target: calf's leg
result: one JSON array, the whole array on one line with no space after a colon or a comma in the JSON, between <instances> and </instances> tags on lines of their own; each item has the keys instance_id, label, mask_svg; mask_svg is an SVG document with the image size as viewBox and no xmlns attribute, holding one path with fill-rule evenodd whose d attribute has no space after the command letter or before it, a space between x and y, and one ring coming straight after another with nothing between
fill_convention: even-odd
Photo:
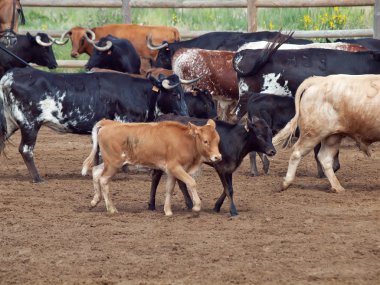
<instances>
[{"instance_id":1,"label":"calf's leg","mask_svg":"<svg viewBox=\"0 0 380 285\"><path fill-rule=\"evenodd\" d=\"M170 174L167 174L166 186L166 190L164 207L164 211L166 216L172 216L173 214L171 208L171 199L175 184L176 180L175 177Z\"/></svg>"},{"instance_id":2,"label":"calf's leg","mask_svg":"<svg viewBox=\"0 0 380 285\"><path fill-rule=\"evenodd\" d=\"M102 164L94 166L92 170L93 183L94 189L94 196L90 204L92 208L94 207L100 202L101 198L101 192L100 177L104 168L104 164L102 162Z\"/></svg>"},{"instance_id":3,"label":"calf's leg","mask_svg":"<svg viewBox=\"0 0 380 285\"><path fill-rule=\"evenodd\" d=\"M148 205L148 209L153 211L156 209L155 204L155 200L157 188L161 179L163 172L164 171L155 169L154 171L153 169L151 185L150 196Z\"/></svg>"},{"instance_id":4,"label":"calf's leg","mask_svg":"<svg viewBox=\"0 0 380 285\"><path fill-rule=\"evenodd\" d=\"M101 189L106 206L107 211L112 214L118 212L114 205L113 204L111 197L109 197L109 182L113 176L117 173L117 168L104 164L104 168L101 175L100 176L99 181L101 188Z\"/></svg>"},{"instance_id":5,"label":"calf's leg","mask_svg":"<svg viewBox=\"0 0 380 285\"><path fill-rule=\"evenodd\" d=\"M191 194L193 202L193 206L192 210L197 212L200 211L201 207L201 201L197 193L196 188L196 183L193 177L192 177L180 166L175 166L173 167L168 167L168 171L175 177L185 183Z\"/></svg>"},{"instance_id":6,"label":"calf's leg","mask_svg":"<svg viewBox=\"0 0 380 285\"><path fill-rule=\"evenodd\" d=\"M251 175L254 176L259 176L258 170L257 169L256 156L256 152L250 152L249 155L251 167Z\"/></svg>"},{"instance_id":7,"label":"calf's leg","mask_svg":"<svg viewBox=\"0 0 380 285\"><path fill-rule=\"evenodd\" d=\"M321 144L318 144L314 149L314 155L317 165L317 169L318 175L317 173L318 178L324 178L325 176L322 166L318 158L318 154L321 147ZM339 154L339 149L338 151L334 157L333 168L334 172L338 171L340 169Z\"/></svg>"},{"instance_id":8,"label":"calf's leg","mask_svg":"<svg viewBox=\"0 0 380 285\"><path fill-rule=\"evenodd\" d=\"M265 174L268 174L270 163L266 155L262 153L259 152L258 155L259 155L263 165L263 170Z\"/></svg>"},{"instance_id":9,"label":"calf's leg","mask_svg":"<svg viewBox=\"0 0 380 285\"><path fill-rule=\"evenodd\" d=\"M345 190L341 185L338 180L334 172L333 167L334 161L334 157L337 153L339 149L342 138L342 136L338 135L332 135L322 140L321 144L321 148L318 154L318 158L323 168L324 172L328 179L334 192L341 192Z\"/></svg>"},{"instance_id":10,"label":"calf's leg","mask_svg":"<svg viewBox=\"0 0 380 285\"><path fill-rule=\"evenodd\" d=\"M232 177L232 173L223 173L217 172L222 183L224 191L215 204L214 209L215 212L220 212L220 209L223 203L226 196L230 199L230 212L231 216L235 216L239 214L238 213L236 207L234 203L233 196Z\"/></svg>"}]
</instances>

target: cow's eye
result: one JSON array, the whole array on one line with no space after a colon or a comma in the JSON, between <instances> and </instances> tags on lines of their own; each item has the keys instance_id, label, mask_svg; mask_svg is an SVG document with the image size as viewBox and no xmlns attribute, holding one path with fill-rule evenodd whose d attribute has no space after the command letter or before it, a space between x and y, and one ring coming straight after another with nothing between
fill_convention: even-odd
<instances>
[{"instance_id":1,"label":"cow's eye","mask_svg":"<svg viewBox=\"0 0 380 285\"><path fill-rule=\"evenodd\" d=\"M204 140L204 144L208 144L208 140Z\"/></svg>"}]
</instances>

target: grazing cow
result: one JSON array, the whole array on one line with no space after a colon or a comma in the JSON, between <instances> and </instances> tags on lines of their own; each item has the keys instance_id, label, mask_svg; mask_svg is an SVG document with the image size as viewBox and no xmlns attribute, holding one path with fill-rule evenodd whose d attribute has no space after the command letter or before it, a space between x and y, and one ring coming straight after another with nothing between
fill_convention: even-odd
<instances>
[{"instance_id":1,"label":"grazing cow","mask_svg":"<svg viewBox=\"0 0 380 285\"><path fill-rule=\"evenodd\" d=\"M333 191L338 192L344 191L333 171L333 157L337 154L342 139L347 136L355 140L360 150L370 156L369 145L380 140L380 124L378 113L380 106L380 75L340 75L321 77L317 76L306 79L298 88L295 98L295 115L282 131L280 131L274 139L275 145L282 145L286 143L295 131L298 125L300 133L299 139L294 146L289 162L288 170L281 189L286 190L294 180L297 167L302 158L321 141L321 148L318 154L318 158L329 181Z\"/></svg>"},{"instance_id":2,"label":"grazing cow","mask_svg":"<svg viewBox=\"0 0 380 285\"><path fill-rule=\"evenodd\" d=\"M14 45L17 41L18 25L19 15L20 17L22 26L25 22L25 19L20 0L2 0L0 3L0 43L4 44L6 47L10 47Z\"/></svg>"},{"instance_id":3,"label":"grazing cow","mask_svg":"<svg viewBox=\"0 0 380 285\"><path fill-rule=\"evenodd\" d=\"M189 40L171 43L163 41L161 45L154 45L151 41L151 37L148 38L148 47L153 50L159 50L154 66L157 67L162 67L168 69L172 69L172 58L176 51L183 48L197 48L211 50L215 50L236 51L239 47L248 42L270 40L279 34L279 32L272 32L265 31L261 32L248 33L238 32L211 32ZM289 38L288 43L300 44L311 43L311 41L299 39ZM159 41L153 35L154 40Z\"/></svg>"},{"instance_id":4,"label":"grazing cow","mask_svg":"<svg viewBox=\"0 0 380 285\"><path fill-rule=\"evenodd\" d=\"M131 77L124 74L110 73L50 73L27 67L12 69L5 74L0 81L0 153L4 148L6 140L19 128L21 132L21 141L19 150L32 177L34 182L40 182L41 179L35 166L33 156L33 151L39 129L44 125L61 132L69 132L79 134L89 134L94 124L101 119L105 118L129 122L152 121L159 113L175 113L181 115L188 115L180 82L176 75L166 78L161 76L158 80L154 78L144 79Z\"/></svg>"},{"instance_id":5,"label":"grazing cow","mask_svg":"<svg viewBox=\"0 0 380 285\"><path fill-rule=\"evenodd\" d=\"M248 92L253 92L257 93L261 92L270 93L278 95L290 95L295 94L295 92L304 79L314 75L324 76L332 74L355 74L380 73L379 53L374 51L358 52L350 52L338 50L320 49L290 50L277 50L280 46L275 43L269 47L260 52L253 50L244 50L237 52L233 60L233 66L237 73L239 84L239 92L240 96Z\"/></svg>"},{"instance_id":6,"label":"grazing cow","mask_svg":"<svg viewBox=\"0 0 380 285\"><path fill-rule=\"evenodd\" d=\"M129 40L125 39L120 39L109 35L109 36L101 38L98 43L94 43L94 47L95 49L92 53L86 65L85 64L86 69L90 69L95 67L114 70L122 72L126 72L136 74L140 74L140 69L141 63L140 58L136 50Z\"/></svg>"},{"instance_id":7,"label":"grazing cow","mask_svg":"<svg viewBox=\"0 0 380 285\"><path fill-rule=\"evenodd\" d=\"M215 124L214 120L208 120L206 125L199 127L189 123L188 126L175 122L143 123L124 123L102 120L94 126L92 133L93 143L92 151L83 164L82 174L85 175L90 167L94 165L96 154L99 148L102 155L103 163L93 168L93 177L95 194L91 204L92 208L100 202L100 191L102 192L108 212L113 213L117 212L110 197L108 197L109 189L108 182L124 165L141 165L146 167L159 169L167 174L166 190L164 211L166 216L172 216L171 203L171 198L174 188L177 179L183 182L190 189L193 199L193 211L199 212L201 208L201 203L196 190L196 181L190 176L196 172L204 161L217 162L222 158L218 148L220 138L215 129Z\"/></svg>"},{"instance_id":8,"label":"grazing cow","mask_svg":"<svg viewBox=\"0 0 380 285\"><path fill-rule=\"evenodd\" d=\"M289 96L280 96L272 94L256 93L246 93L250 95L247 106L248 112L248 118L258 117L266 121L272 131L273 136L277 134L291 119L295 114L294 98ZM251 169L251 173L254 177L259 175L256 164L256 152L250 152ZM320 147L319 143L314 149L315 159L317 164L318 176L320 178L324 177L323 170L317 157ZM263 168L265 173L268 173L270 162L263 153L258 153L263 163ZM338 156L338 153L334 159L334 171L336 171L340 168Z\"/></svg>"},{"instance_id":9,"label":"grazing cow","mask_svg":"<svg viewBox=\"0 0 380 285\"><path fill-rule=\"evenodd\" d=\"M275 148L272 144L272 135L270 129L263 119L253 118L252 122L248 122L245 126L236 124L232 124L221 121L216 121L216 129L220 137L219 149L222 156L222 160L216 163L207 163L215 169L218 174L223 186L223 190L221 195L215 204L214 211L219 212L226 196L230 199L230 213L233 217L238 214L233 199L233 194L232 177L233 173L240 165L246 155L252 151L259 151L271 156L276 154ZM163 172L159 170L154 170L152 180L151 191L149 205L149 210L155 210L155 200L156 190ZM193 118L169 115L163 115L157 118L161 121L174 120L186 124L189 122L199 125L205 124L206 120ZM185 184L178 181L180 189L183 193L186 204L190 209L193 206Z\"/></svg>"},{"instance_id":10,"label":"grazing cow","mask_svg":"<svg viewBox=\"0 0 380 285\"><path fill-rule=\"evenodd\" d=\"M27 33L26 35L17 35L17 43L13 46L7 49L26 62L33 63L53 69L57 67L57 63L51 45L53 44L45 33L39 33L35 36L30 35L32 34ZM24 63L10 55L5 53L2 50L0 53L0 77L3 76L6 71L14 67L24 67L26 63Z\"/></svg>"},{"instance_id":11,"label":"grazing cow","mask_svg":"<svg viewBox=\"0 0 380 285\"><path fill-rule=\"evenodd\" d=\"M85 39L89 37L93 40L96 40L109 35L120 38L127 39L133 44L142 61L142 69L143 71L147 69L151 66L151 62L156 59L158 51L154 50L150 50L146 45L146 40L149 35L152 35L157 42L165 41L169 42L180 41L180 36L178 31L175 27L157 26L151 26L131 24L108 24L110 25L105 25L88 29L80 27L75 27L64 33L61 38L64 38L67 34L70 38L72 43L71 57L77 58L80 54L85 53L91 55L93 48L92 44ZM95 38L91 37L94 33Z\"/></svg>"}]
</instances>

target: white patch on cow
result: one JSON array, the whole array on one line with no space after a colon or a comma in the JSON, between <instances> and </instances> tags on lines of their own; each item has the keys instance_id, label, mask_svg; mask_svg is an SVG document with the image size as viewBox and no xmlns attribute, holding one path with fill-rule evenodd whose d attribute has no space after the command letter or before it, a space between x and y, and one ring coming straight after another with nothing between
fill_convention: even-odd
<instances>
[{"instance_id":1,"label":"white patch on cow","mask_svg":"<svg viewBox=\"0 0 380 285\"><path fill-rule=\"evenodd\" d=\"M32 146L24 145L22 151L24 153L29 153L32 157L33 155L33 150Z\"/></svg>"},{"instance_id":2,"label":"white patch on cow","mask_svg":"<svg viewBox=\"0 0 380 285\"><path fill-rule=\"evenodd\" d=\"M62 105L62 101L65 96L65 92L60 97L58 93L57 95L58 101L53 98L48 96L43 100L39 102L39 105L41 113L37 119L37 120L41 122L45 125L57 131L61 131L66 129L68 127L60 122L63 120Z\"/></svg>"},{"instance_id":3,"label":"white patch on cow","mask_svg":"<svg viewBox=\"0 0 380 285\"><path fill-rule=\"evenodd\" d=\"M13 118L8 118L11 120L16 119L19 123L24 125L26 128L30 128L30 124L26 119L23 110L22 110L18 107L22 104L17 104L17 101L13 101L15 102L10 106L11 110L11 114L13 115ZM15 122L13 122L13 124L18 124ZM8 129L8 126L7 127Z\"/></svg>"},{"instance_id":4,"label":"white patch on cow","mask_svg":"<svg viewBox=\"0 0 380 285\"><path fill-rule=\"evenodd\" d=\"M244 80L245 79L240 79L239 82L239 96L243 96L241 95L249 91L249 88L247 84Z\"/></svg>"},{"instance_id":5,"label":"white patch on cow","mask_svg":"<svg viewBox=\"0 0 380 285\"><path fill-rule=\"evenodd\" d=\"M114 121L123 122L125 121L123 120L122 119L119 115L115 114L114 115Z\"/></svg>"},{"instance_id":6,"label":"white patch on cow","mask_svg":"<svg viewBox=\"0 0 380 285\"><path fill-rule=\"evenodd\" d=\"M285 82L284 86L280 85L277 80L279 79L281 75L280 72L276 77L276 73L270 73L268 74L264 74L263 76L264 82L262 88L261 93L269 93L277 95L290 96L292 95L291 92L288 87L288 81L285 81Z\"/></svg>"}]
</instances>

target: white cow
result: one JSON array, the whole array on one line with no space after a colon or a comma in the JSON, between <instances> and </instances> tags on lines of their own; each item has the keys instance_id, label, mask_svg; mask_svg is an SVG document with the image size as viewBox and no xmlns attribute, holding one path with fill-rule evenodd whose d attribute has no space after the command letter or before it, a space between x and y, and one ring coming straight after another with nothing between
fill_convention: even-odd
<instances>
[{"instance_id":1,"label":"white cow","mask_svg":"<svg viewBox=\"0 0 380 285\"><path fill-rule=\"evenodd\" d=\"M300 136L293 149L289 162L288 170L282 185L282 190L287 189L294 179L297 167L302 157L309 153L320 141L322 146L318 154L318 158L331 185L333 191L340 192L344 191L333 171L333 158L339 150L341 140L347 136L355 140L359 149L370 155L368 146L372 143L380 140L380 75L332 75L325 77L311 77L305 80L299 87L296 93L295 102L296 113L292 120L273 139L274 145L286 145L298 126L300 131Z\"/></svg>"}]
</instances>

